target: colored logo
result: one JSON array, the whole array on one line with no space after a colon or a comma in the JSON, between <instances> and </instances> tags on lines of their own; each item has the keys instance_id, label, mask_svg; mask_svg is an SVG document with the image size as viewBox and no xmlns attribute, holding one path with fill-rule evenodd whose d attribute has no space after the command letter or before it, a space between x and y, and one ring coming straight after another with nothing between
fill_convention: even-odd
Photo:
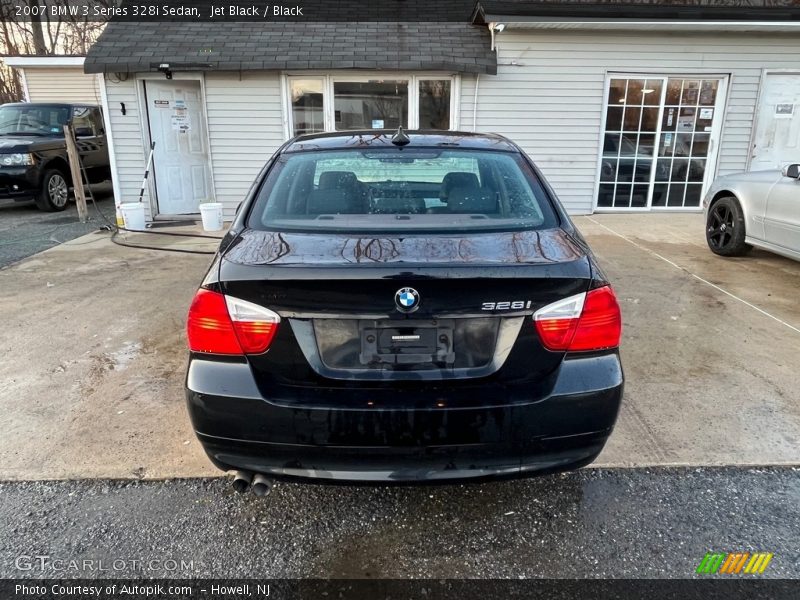
<instances>
[{"instance_id":1,"label":"colored logo","mask_svg":"<svg viewBox=\"0 0 800 600\"><path fill-rule=\"evenodd\" d=\"M736 553L706 553L695 572L699 574L763 574L773 557L773 553L759 552L755 553L741 552Z\"/></svg>"},{"instance_id":2,"label":"colored logo","mask_svg":"<svg viewBox=\"0 0 800 600\"><path fill-rule=\"evenodd\" d=\"M419 294L415 289L408 287L402 288L395 293L395 302L399 311L409 313L415 311L419 306L420 298Z\"/></svg>"}]
</instances>

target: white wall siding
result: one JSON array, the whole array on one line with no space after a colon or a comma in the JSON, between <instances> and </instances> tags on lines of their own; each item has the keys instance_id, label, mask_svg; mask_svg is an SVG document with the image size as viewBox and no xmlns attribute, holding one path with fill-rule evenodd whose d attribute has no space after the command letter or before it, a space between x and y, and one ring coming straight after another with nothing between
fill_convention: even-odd
<instances>
[{"instance_id":1,"label":"white wall siding","mask_svg":"<svg viewBox=\"0 0 800 600\"><path fill-rule=\"evenodd\" d=\"M25 67L24 72L30 102L52 102L83 103L101 105L101 97L97 76L84 74L81 66L70 67L62 66L54 67Z\"/></svg>"},{"instance_id":2,"label":"white wall siding","mask_svg":"<svg viewBox=\"0 0 800 600\"><path fill-rule=\"evenodd\" d=\"M669 74L730 74L730 84L718 164L720 174L746 169L762 69L796 68L800 62L800 39L786 34L692 34L605 32L562 32L538 30L507 30L498 35L498 76L481 76L478 97L477 130L505 134L522 146L540 166L570 213L590 213L595 190L606 77L607 72ZM472 130L474 77L463 77L460 128Z\"/></svg>"},{"instance_id":3,"label":"white wall siding","mask_svg":"<svg viewBox=\"0 0 800 600\"><path fill-rule=\"evenodd\" d=\"M462 131L473 131L473 122L476 76L464 74L461 78L459 121L455 129ZM480 77L477 82L480 84ZM482 76L485 78L490 76Z\"/></svg>"},{"instance_id":4,"label":"white wall siding","mask_svg":"<svg viewBox=\"0 0 800 600\"><path fill-rule=\"evenodd\" d=\"M210 72L205 75L206 104L216 199L224 204L225 219L232 218L237 206L244 198L260 170L278 147L285 141L282 114L280 77L276 72Z\"/></svg>"},{"instance_id":5,"label":"white wall siding","mask_svg":"<svg viewBox=\"0 0 800 600\"><path fill-rule=\"evenodd\" d=\"M284 141L279 74L264 72L233 73L228 72L205 73L206 108L215 194L215 199L224 203L225 220L231 220L238 205L244 198L259 171L271 155ZM122 201L137 201L146 162L147 153L143 138L142 123L146 123L146 117L140 113L139 98L134 77L122 82L114 77L106 80L110 118L117 161L117 175ZM145 193L148 219L152 219L153 213L148 189ZM120 102L125 103L126 115L121 114Z\"/></svg>"},{"instance_id":6,"label":"white wall siding","mask_svg":"<svg viewBox=\"0 0 800 600\"><path fill-rule=\"evenodd\" d=\"M140 116L140 108L136 88L136 82L133 75L123 82L113 76L105 80L108 103L108 114L112 132L117 168L116 178L121 197L116 199L117 203L137 201L146 163L145 147ZM151 203L148 189L145 190L145 200L148 219L152 218ZM122 114L121 102L125 105L126 115Z\"/></svg>"}]
</instances>

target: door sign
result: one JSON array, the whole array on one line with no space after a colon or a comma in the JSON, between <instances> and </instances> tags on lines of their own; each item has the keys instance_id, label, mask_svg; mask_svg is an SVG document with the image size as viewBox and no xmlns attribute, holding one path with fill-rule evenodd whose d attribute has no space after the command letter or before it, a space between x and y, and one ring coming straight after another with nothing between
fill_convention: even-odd
<instances>
[{"instance_id":1,"label":"door sign","mask_svg":"<svg viewBox=\"0 0 800 600\"><path fill-rule=\"evenodd\" d=\"M173 107L173 113L171 119L171 125L172 129L181 133L187 133L191 128L191 123L185 102L182 100L175 100Z\"/></svg>"}]
</instances>

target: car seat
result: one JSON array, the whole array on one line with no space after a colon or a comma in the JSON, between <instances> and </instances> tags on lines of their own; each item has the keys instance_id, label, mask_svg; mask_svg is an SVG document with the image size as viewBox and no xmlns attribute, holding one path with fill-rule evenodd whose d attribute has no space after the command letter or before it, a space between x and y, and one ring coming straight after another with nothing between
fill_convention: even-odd
<instances>
[{"instance_id":1,"label":"car seat","mask_svg":"<svg viewBox=\"0 0 800 600\"><path fill-rule=\"evenodd\" d=\"M310 193L307 202L307 214L364 214L368 212L368 197L365 186L357 179L355 173L346 171L327 171L320 175L318 188Z\"/></svg>"},{"instance_id":2,"label":"car seat","mask_svg":"<svg viewBox=\"0 0 800 600\"><path fill-rule=\"evenodd\" d=\"M496 214L498 211L498 204L496 194L487 193L479 188L469 187L456 187L451 190L448 205L449 213L470 214Z\"/></svg>"}]
</instances>

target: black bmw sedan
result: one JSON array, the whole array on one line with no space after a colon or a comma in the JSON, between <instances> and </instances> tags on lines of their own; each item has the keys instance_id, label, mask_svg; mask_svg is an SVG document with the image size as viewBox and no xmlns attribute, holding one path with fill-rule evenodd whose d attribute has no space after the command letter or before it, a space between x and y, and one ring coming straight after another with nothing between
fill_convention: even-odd
<instances>
[{"instance_id":1,"label":"black bmw sedan","mask_svg":"<svg viewBox=\"0 0 800 600\"><path fill-rule=\"evenodd\" d=\"M272 478L305 478L346 481L413 482L528 475L576 468L591 462L601 451L614 426L623 393L623 374L618 351L622 322L615 294L588 247L537 168L516 145L499 135L397 131L354 132L303 136L289 141L270 159L240 209L189 309L187 328L190 356L185 389L194 430L212 462L221 469L237 471L235 487L265 493Z\"/></svg>"}]
</instances>

